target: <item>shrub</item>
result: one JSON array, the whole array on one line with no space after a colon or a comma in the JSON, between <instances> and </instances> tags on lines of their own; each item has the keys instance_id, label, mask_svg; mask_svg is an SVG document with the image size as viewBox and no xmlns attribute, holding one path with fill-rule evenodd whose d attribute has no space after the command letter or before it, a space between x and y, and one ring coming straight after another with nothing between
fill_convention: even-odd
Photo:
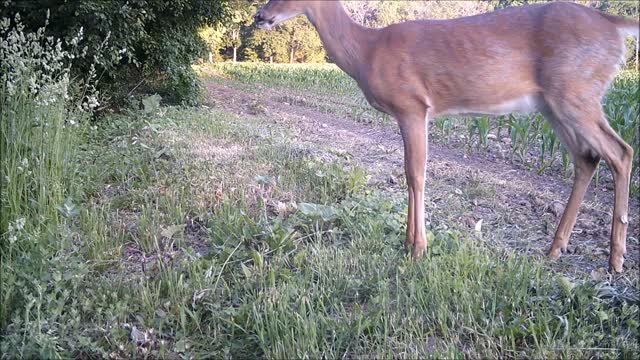
<instances>
[{"instance_id":1,"label":"shrub","mask_svg":"<svg viewBox=\"0 0 640 360\"><path fill-rule=\"evenodd\" d=\"M0 17L13 18L16 13L21 13L27 31L34 31L43 24L49 10L51 22L47 32L56 38L69 40L82 29L85 34L88 57L73 59L73 69L78 75L88 72L92 63L96 62L102 90L117 103L123 100L134 91L152 90L169 95L164 98L174 102L194 103L198 100L199 85L189 67L205 48L197 30L204 25L213 25L227 15L227 0L176 0L172 1L158 0L98 0L76 1L52 0L35 0L31 1L5 1L6 6L0 12ZM107 40L106 47L99 46Z\"/></svg>"}]
</instances>

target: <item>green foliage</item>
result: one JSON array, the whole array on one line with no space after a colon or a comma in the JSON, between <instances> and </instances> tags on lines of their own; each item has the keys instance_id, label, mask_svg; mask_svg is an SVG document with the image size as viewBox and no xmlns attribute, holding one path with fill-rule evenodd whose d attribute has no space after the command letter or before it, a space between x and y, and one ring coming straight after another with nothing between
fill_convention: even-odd
<instances>
[{"instance_id":1,"label":"green foliage","mask_svg":"<svg viewBox=\"0 0 640 360\"><path fill-rule=\"evenodd\" d=\"M19 12L30 32L43 25L49 13L49 24L48 33L55 38L70 40L82 29L85 35L85 43L89 56L73 60L75 70L79 75L87 72L96 58L101 89L116 102L121 102L132 91L154 90L164 95L165 99L172 102L196 103L198 99L199 85L190 68L194 60L202 54L204 44L197 31L204 25L214 25L228 14L226 0L179 0L175 1L153 0L101 0L83 1L38 0L34 1L7 1L1 11L0 16L12 18ZM105 41L107 46L101 46Z\"/></svg>"},{"instance_id":2,"label":"green foliage","mask_svg":"<svg viewBox=\"0 0 640 360\"><path fill-rule=\"evenodd\" d=\"M73 80L68 60L78 56L77 49L72 47L70 52L62 50L62 42L47 38L43 28L34 33L25 33L21 23L10 29L6 20L0 24L0 36L2 40L0 51L0 182L2 186L0 200L0 249L3 292L0 307L0 327L4 329L12 313L29 300L20 289L33 286L21 273L26 269L34 271L26 276L39 278L42 274L42 263L62 249L69 240L67 224L79 215L73 198L77 195L77 169L75 159L79 139L84 132L90 113L98 104L92 86L95 74L91 72L84 80L84 86L78 88L78 82ZM79 42L76 37L71 43Z\"/></svg>"},{"instance_id":3,"label":"green foliage","mask_svg":"<svg viewBox=\"0 0 640 360\"><path fill-rule=\"evenodd\" d=\"M238 0L229 2L232 15L230 19L216 29L212 28L206 28L200 33L208 40L213 57L217 59L233 60L274 62L278 63L307 62L312 63L325 61L325 53L318 35L309 21L301 16L283 23L275 29L268 31L252 27L253 17L256 9L250 2Z\"/></svg>"},{"instance_id":4,"label":"green foliage","mask_svg":"<svg viewBox=\"0 0 640 360\"><path fill-rule=\"evenodd\" d=\"M366 26L373 27L381 27L400 22L419 19L447 19L484 13L493 9L493 1L456 1L436 0L434 1L359 1L343 2L345 8L351 17L358 22Z\"/></svg>"}]
</instances>

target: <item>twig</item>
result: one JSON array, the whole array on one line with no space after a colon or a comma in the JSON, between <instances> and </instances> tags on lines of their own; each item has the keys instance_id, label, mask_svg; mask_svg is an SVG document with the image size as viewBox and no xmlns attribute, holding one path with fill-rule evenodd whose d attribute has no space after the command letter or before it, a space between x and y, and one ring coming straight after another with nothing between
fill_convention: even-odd
<instances>
[{"instance_id":1,"label":"twig","mask_svg":"<svg viewBox=\"0 0 640 360\"><path fill-rule=\"evenodd\" d=\"M215 291L217 289L218 283L222 275L222 273L224 270L230 259L240 246L244 242L240 241L238 244L230 254L225 261L219 273L216 281L212 290L213 291Z\"/></svg>"},{"instance_id":2,"label":"twig","mask_svg":"<svg viewBox=\"0 0 640 360\"><path fill-rule=\"evenodd\" d=\"M147 79L143 78L127 95L127 97L131 96L132 93Z\"/></svg>"}]
</instances>

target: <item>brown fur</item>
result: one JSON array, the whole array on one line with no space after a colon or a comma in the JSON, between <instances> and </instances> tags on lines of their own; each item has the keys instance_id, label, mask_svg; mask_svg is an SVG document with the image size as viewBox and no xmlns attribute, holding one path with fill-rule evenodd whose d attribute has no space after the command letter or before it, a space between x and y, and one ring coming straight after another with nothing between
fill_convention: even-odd
<instances>
[{"instance_id":1,"label":"brown fur","mask_svg":"<svg viewBox=\"0 0 640 360\"><path fill-rule=\"evenodd\" d=\"M409 204L406 247L413 247L413 257L420 256L426 248L424 228L424 184L427 147L427 118L450 113L477 112L491 114L511 111L514 103L521 102L533 110L543 112L573 157L576 171L573 190L549 251L551 257L556 258L566 249L579 206L599 160L604 159L613 172L615 186L615 197L611 239L610 268L621 273L626 247L628 196L633 151L609 126L601 108L600 102L624 55L622 28L639 26L637 22L613 16L576 4L559 2L516 7L485 14L450 20L419 20L396 24L380 29L365 28L350 20L339 1L292 1L272 0L256 14L256 23L276 23L294 15L305 14L315 26L329 55L339 67L355 79L372 106L395 117L400 127L404 142Z\"/></svg>"}]
</instances>

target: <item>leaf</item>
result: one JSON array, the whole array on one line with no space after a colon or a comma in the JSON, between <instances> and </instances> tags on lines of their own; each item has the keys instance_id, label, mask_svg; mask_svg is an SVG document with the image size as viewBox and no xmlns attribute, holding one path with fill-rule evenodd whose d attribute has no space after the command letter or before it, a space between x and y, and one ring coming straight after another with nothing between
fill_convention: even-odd
<instances>
[{"instance_id":1,"label":"leaf","mask_svg":"<svg viewBox=\"0 0 640 360\"><path fill-rule=\"evenodd\" d=\"M59 211L61 215L67 218L71 218L76 217L79 213L79 211L76 206L73 202L71 198L67 198L63 204L55 208Z\"/></svg>"},{"instance_id":2,"label":"leaf","mask_svg":"<svg viewBox=\"0 0 640 360\"><path fill-rule=\"evenodd\" d=\"M182 339L178 341L177 341L174 346L174 350L179 353L183 353L187 351L189 349L189 345L187 344L186 340Z\"/></svg>"},{"instance_id":3,"label":"leaf","mask_svg":"<svg viewBox=\"0 0 640 360\"><path fill-rule=\"evenodd\" d=\"M609 318L608 314L604 311L600 310L599 309L596 313L600 321L605 321L609 319Z\"/></svg>"},{"instance_id":4,"label":"leaf","mask_svg":"<svg viewBox=\"0 0 640 360\"><path fill-rule=\"evenodd\" d=\"M260 268L263 266L263 260L262 256L258 251L254 250L252 250L251 254L253 261L255 265L256 266Z\"/></svg>"},{"instance_id":5,"label":"leaf","mask_svg":"<svg viewBox=\"0 0 640 360\"><path fill-rule=\"evenodd\" d=\"M293 263L296 268L301 268L304 263L307 254L305 249L293 256Z\"/></svg>"},{"instance_id":6,"label":"leaf","mask_svg":"<svg viewBox=\"0 0 640 360\"><path fill-rule=\"evenodd\" d=\"M483 219L480 219L475 225L474 231L479 235L481 235L481 231L482 227Z\"/></svg>"},{"instance_id":7,"label":"leaf","mask_svg":"<svg viewBox=\"0 0 640 360\"><path fill-rule=\"evenodd\" d=\"M305 215L317 219L321 219L326 222L333 220L337 217L336 209L333 207L325 205L308 203L300 203L298 207L301 212Z\"/></svg>"},{"instance_id":8,"label":"leaf","mask_svg":"<svg viewBox=\"0 0 640 360\"><path fill-rule=\"evenodd\" d=\"M569 278L562 276L558 276L557 279L558 283L563 290L564 290L567 295L570 295L572 291L575 287L575 283L571 282Z\"/></svg>"},{"instance_id":9,"label":"leaf","mask_svg":"<svg viewBox=\"0 0 640 360\"><path fill-rule=\"evenodd\" d=\"M244 274L247 279L250 279L252 274L250 269L246 266L243 264L241 264L241 267Z\"/></svg>"},{"instance_id":10,"label":"leaf","mask_svg":"<svg viewBox=\"0 0 640 360\"><path fill-rule=\"evenodd\" d=\"M161 95L155 94L154 95L148 96L142 99L143 112L147 114L154 114L158 112L160 108Z\"/></svg>"},{"instance_id":11,"label":"leaf","mask_svg":"<svg viewBox=\"0 0 640 360\"><path fill-rule=\"evenodd\" d=\"M162 236L168 239L172 239L175 234L183 231L186 225L182 224L183 225L176 225L170 226L162 230L161 235Z\"/></svg>"},{"instance_id":12,"label":"leaf","mask_svg":"<svg viewBox=\"0 0 640 360\"><path fill-rule=\"evenodd\" d=\"M316 215L318 213L317 206L316 204L306 203L300 203L298 206L299 211L305 215L310 216Z\"/></svg>"}]
</instances>

